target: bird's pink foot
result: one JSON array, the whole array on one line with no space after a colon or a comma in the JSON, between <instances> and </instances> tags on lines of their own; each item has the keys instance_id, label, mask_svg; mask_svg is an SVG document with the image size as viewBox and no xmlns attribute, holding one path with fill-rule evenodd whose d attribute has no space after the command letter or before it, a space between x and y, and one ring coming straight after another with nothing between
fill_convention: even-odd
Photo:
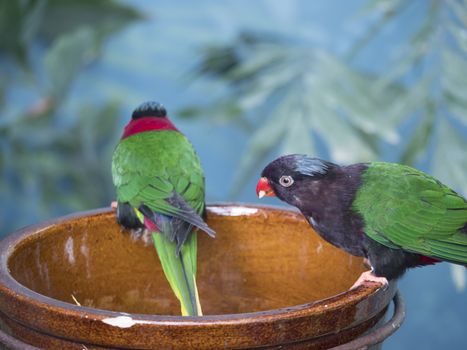
<instances>
[{"instance_id":1,"label":"bird's pink foot","mask_svg":"<svg viewBox=\"0 0 467 350\"><path fill-rule=\"evenodd\" d=\"M112 201L110 206L112 210L116 210L117 208L117 201Z\"/></svg>"},{"instance_id":2,"label":"bird's pink foot","mask_svg":"<svg viewBox=\"0 0 467 350\"><path fill-rule=\"evenodd\" d=\"M353 285L350 289L354 289L363 284L366 282L375 282L381 284L384 289L388 286L388 281L385 277L381 277L375 276L372 270L370 270L362 273L358 279Z\"/></svg>"}]
</instances>

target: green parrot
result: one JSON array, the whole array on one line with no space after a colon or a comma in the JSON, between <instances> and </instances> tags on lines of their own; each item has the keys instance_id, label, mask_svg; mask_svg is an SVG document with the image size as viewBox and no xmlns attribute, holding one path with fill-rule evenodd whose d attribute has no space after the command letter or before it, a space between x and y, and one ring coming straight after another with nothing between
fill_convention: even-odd
<instances>
[{"instance_id":1,"label":"green parrot","mask_svg":"<svg viewBox=\"0 0 467 350\"><path fill-rule=\"evenodd\" d=\"M117 195L117 221L126 228L136 230L147 230L151 235L166 277L174 293L180 302L182 315L201 316L202 312L196 282L197 237L195 229L200 229L213 238L216 234L202 219L205 209L205 191L204 176L199 159L191 144L183 134L179 132L167 117L165 108L161 104L154 102L145 102L135 109L113 154L112 163L112 175Z\"/></svg>"},{"instance_id":2,"label":"green parrot","mask_svg":"<svg viewBox=\"0 0 467 350\"><path fill-rule=\"evenodd\" d=\"M385 284L390 280L400 277L408 268L432 264L443 261L467 266L467 201L460 195L427 174L408 166L394 163L374 162L342 166L323 160L299 154L293 154L280 157L270 163L264 168L256 189L258 196L274 196L298 208L316 231L327 241L351 254L366 258L371 270L363 273L354 285L354 288L366 281L373 281Z\"/></svg>"}]
</instances>

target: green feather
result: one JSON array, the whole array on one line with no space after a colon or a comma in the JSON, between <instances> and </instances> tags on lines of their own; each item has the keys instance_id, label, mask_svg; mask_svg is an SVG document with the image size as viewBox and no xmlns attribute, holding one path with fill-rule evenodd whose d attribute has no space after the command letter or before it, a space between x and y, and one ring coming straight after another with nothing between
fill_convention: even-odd
<instances>
[{"instance_id":1,"label":"green feather","mask_svg":"<svg viewBox=\"0 0 467 350\"><path fill-rule=\"evenodd\" d=\"M464 230L467 222L467 203L465 199L429 175L410 167L399 164L377 162L368 164L368 169L362 173L362 184L357 192L353 205L354 210L360 213L364 220L366 234L373 239L389 248L402 249L427 256L462 264L467 264L467 234Z\"/></svg>"},{"instance_id":2,"label":"green feather","mask_svg":"<svg viewBox=\"0 0 467 350\"><path fill-rule=\"evenodd\" d=\"M181 305L181 311L182 315L202 315L201 307L197 290L195 277L196 275L196 260L197 238L196 234L192 234L185 243L178 258L175 253L176 247L176 242L170 242L164 235L157 233L152 234L154 244L163 268L164 273L170 285Z\"/></svg>"}]
</instances>

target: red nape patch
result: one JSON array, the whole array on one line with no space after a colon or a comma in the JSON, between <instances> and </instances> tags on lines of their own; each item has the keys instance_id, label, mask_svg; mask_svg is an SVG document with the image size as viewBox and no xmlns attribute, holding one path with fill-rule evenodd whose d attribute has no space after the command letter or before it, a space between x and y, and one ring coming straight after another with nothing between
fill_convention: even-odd
<instances>
[{"instance_id":1,"label":"red nape patch","mask_svg":"<svg viewBox=\"0 0 467 350\"><path fill-rule=\"evenodd\" d=\"M125 127L124 132L121 139L125 139L125 138L135 134L147 131L151 131L168 130L178 131L174 125L172 124L170 120L165 118L143 117L144 118L139 118L135 120L131 120Z\"/></svg>"},{"instance_id":2,"label":"red nape patch","mask_svg":"<svg viewBox=\"0 0 467 350\"><path fill-rule=\"evenodd\" d=\"M157 231L159 231L158 227L150 220L145 217L144 218L144 224L147 229L152 232Z\"/></svg>"},{"instance_id":3,"label":"red nape patch","mask_svg":"<svg viewBox=\"0 0 467 350\"><path fill-rule=\"evenodd\" d=\"M434 258L421 255L420 256L420 265L430 265L435 264L441 262L441 260Z\"/></svg>"}]
</instances>

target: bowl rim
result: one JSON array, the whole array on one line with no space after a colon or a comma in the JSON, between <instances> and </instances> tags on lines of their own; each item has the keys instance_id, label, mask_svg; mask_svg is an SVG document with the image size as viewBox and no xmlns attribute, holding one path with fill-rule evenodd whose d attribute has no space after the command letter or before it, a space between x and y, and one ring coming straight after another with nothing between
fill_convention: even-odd
<instances>
[{"instance_id":1,"label":"bowl rim","mask_svg":"<svg viewBox=\"0 0 467 350\"><path fill-rule=\"evenodd\" d=\"M40 310L44 308L55 312L68 319L83 320L83 313L87 322L97 321L105 323L110 320L120 320L130 321L131 326L116 326L128 329L134 326L158 326L195 327L203 325L243 325L263 323L272 323L275 319L288 320L298 318L303 319L330 312L343 307L356 305L369 299L382 298L384 306L371 309L365 320L374 317L391 301L396 291L396 283L392 281L386 289L377 284L370 282L353 289L317 301L286 307L255 312L198 316L182 316L150 314L133 314L75 305L43 295L28 288L14 279L8 268L8 261L17 247L26 242L35 238L43 232L54 226L86 217L110 216L114 211L109 208L101 208L71 214L22 228L4 237L0 242L0 312L5 314L23 324L31 323L25 317L15 306L25 306L30 310L39 312L36 317L40 317ZM302 216L298 210L282 206L235 202L214 202L207 205L207 212L213 212L217 215L230 216L228 210L218 211L212 209L217 207L238 208L249 208L268 211L279 211L296 216ZM256 213L251 211L245 213L237 212L236 215L252 215ZM56 326L40 330L47 333ZM111 328L115 326L108 323Z\"/></svg>"}]
</instances>

